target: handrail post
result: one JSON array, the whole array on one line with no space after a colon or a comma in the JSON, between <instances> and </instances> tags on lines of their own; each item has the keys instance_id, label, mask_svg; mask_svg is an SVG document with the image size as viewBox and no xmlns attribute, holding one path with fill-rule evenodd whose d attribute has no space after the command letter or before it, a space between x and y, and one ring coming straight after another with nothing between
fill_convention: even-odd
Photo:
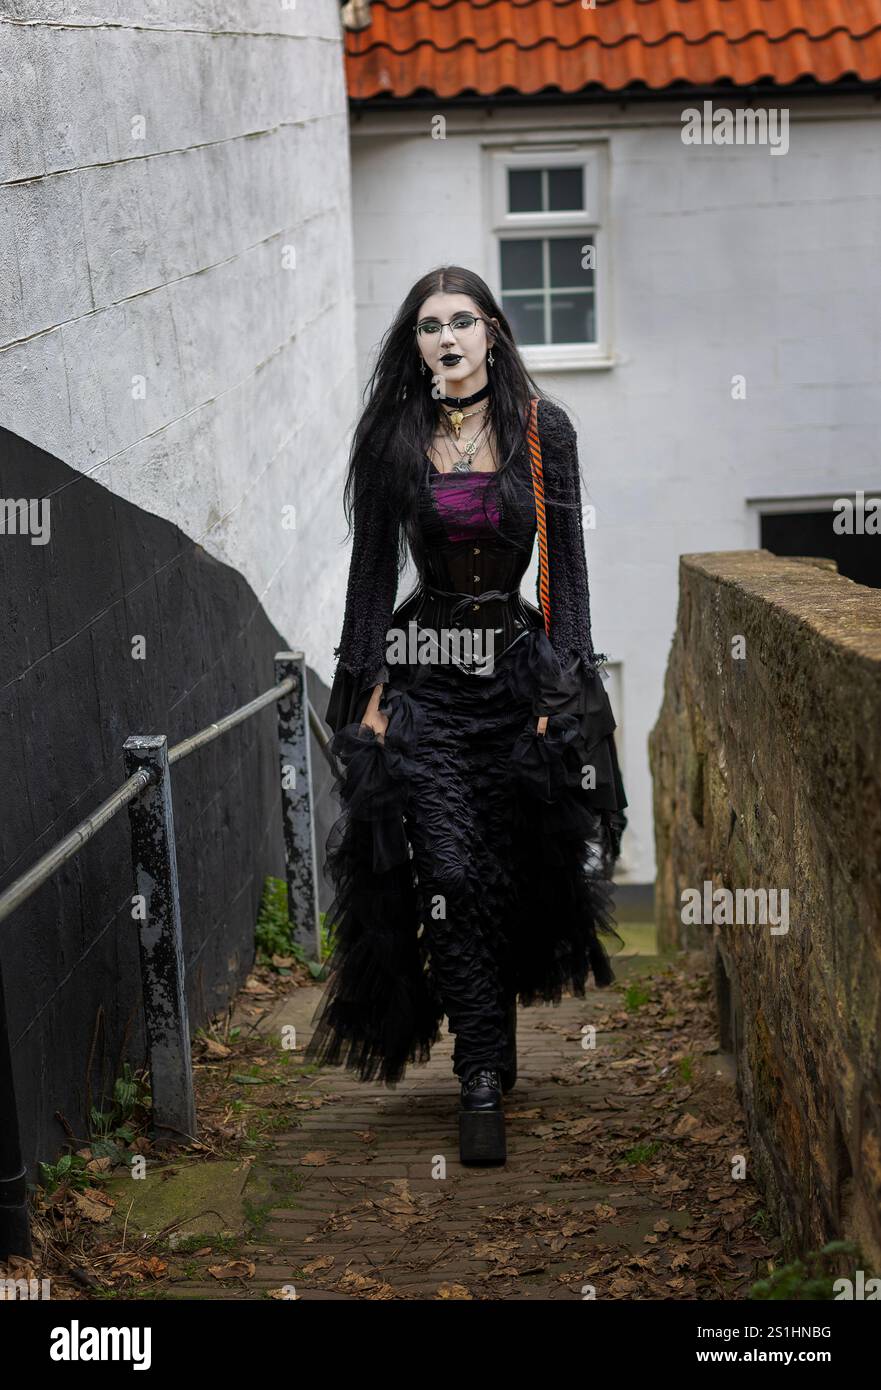
<instances>
[{"instance_id":1,"label":"handrail post","mask_svg":"<svg viewBox=\"0 0 881 1390\"><path fill-rule=\"evenodd\" d=\"M146 766L153 778L149 787L129 805L132 839L132 855L137 898L135 915L139 922L140 958L154 1125L158 1138L174 1141L196 1138L196 1121L174 826L166 735L131 736L124 745L126 775Z\"/></svg>"},{"instance_id":2,"label":"handrail post","mask_svg":"<svg viewBox=\"0 0 881 1390\"><path fill-rule=\"evenodd\" d=\"M321 959L321 947L312 779L308 719L308 693L305 654L301 651L277 653L275 657L276 682L280 683L289 676L296 678L292 691L277 702L281 776L281 789L289 916L294 928L295 940L305 948L309 957L317 961Z\"/></svg>"},{"instance_id":3,"label":"handrail post","mask_svg":"<svg viewBox=\"0 0 881 1390\"><path fill-rule=\"evenodd\" d=\"M9 1034L2 977L0 971L0 1260L5 1260L12 1255L31 1258L32 1250L27 1202L26 1173L22 1156Z\"/></svg>"}]
</instances>

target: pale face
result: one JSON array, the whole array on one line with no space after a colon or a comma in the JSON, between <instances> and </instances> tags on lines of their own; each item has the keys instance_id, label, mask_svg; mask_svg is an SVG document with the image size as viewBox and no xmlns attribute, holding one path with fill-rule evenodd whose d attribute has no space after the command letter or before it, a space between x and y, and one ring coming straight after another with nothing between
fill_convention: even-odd
<instances>
[{"instance_id":1,"label":"pale face","mask_svg":"<svg viewBox=\"0 0 881 1390\"><path fill-rule=\"evenodd\" d=\"M495 336L493 330L498 321L494 319L485 324L480 308L469 296L459 293L434 293L423 302L417 314L417 326L428 319L446 325L433 334L416 334L417 347L430 373L442 379L445 394L463 396L481 388L486 382L486 358ZM472 327L456 326L456 316L464 312L473 315L479 321Z\"/></svg>"}]
</instances>

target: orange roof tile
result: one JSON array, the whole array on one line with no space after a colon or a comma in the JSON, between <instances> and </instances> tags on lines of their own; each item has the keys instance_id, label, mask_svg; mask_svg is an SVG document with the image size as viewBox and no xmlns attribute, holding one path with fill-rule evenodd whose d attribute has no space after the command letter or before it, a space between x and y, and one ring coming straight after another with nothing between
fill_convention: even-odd
<instances>
[{"instance_id":1,"label":"orange roof tile","mask_svg":"<svg viewBox=\"0 0 881 1390\"><path fill-rule=\"evenodd\" d=\"M660 90L676 82L701 87L726 80L740 87L764 81L785 86L807 76L824 85L849 77L869 83L881 80L881 0L596 0L596 8L583 8L580 0L372 0L370 26L345 33L348 91L352 99L430 93L445 99L468 93L490 96L506 92L527 95L549 90L573 94L593 84L615 93L634 84Z\"/></svg>"}]
</instances>

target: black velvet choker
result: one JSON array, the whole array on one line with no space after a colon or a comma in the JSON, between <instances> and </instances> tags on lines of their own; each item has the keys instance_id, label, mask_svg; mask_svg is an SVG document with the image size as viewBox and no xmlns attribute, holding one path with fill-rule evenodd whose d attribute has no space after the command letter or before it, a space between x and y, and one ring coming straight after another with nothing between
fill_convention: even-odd
<instances>
[{"instance_id":1,"label":"black velvet choker","mask_svg":"<svg viewBox=\"0 0 881 1390\"><path fill-rule=\"evenodd\" d=\"M490 386L488 381L486 385L475 393L466 397L456 398L445 396L438 397L439 404L449 408L460 410L478 402L486 398L490 393Z\"/></svg>"}]
</instances>

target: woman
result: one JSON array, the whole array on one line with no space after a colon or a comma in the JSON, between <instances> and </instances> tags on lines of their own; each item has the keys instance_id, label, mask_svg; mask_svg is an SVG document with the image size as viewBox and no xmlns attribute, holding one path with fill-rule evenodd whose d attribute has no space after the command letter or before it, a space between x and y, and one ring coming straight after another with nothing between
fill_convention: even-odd
<instances>
[{"instance_id":1,"label":"woman","mask_svg":"<svg viewBox=\"0 0 881 1390\"><path fill-rule=\"evenodd\" d=\"M336 785L344 810L328 838L326 866L337 893L327 919L336 940L330 976L305 1057L394 1084L410 1062L427 1060L445 1013L455 1037L453 1070L460 1082L460 1153L463 1162L503 1162L506 1155L502 1097L516 1079L516 1002L558 1001L566 988L582 996L589 970L599 986L615 978L598 933L611 934L609 878L619 850L626 803L614 748L613 719L592 644L575 432L564 412L542 396L523 367L506 318L485 283L469 270L444 266L413 286L382 343L352 447L344 501L354 532L343 629L327 715L342 773ZM522 598L519 588L539 530L541 609ZM395 609L398 574L409 548L420 579L414 591Z\"/></svg>"}]
</instances>

